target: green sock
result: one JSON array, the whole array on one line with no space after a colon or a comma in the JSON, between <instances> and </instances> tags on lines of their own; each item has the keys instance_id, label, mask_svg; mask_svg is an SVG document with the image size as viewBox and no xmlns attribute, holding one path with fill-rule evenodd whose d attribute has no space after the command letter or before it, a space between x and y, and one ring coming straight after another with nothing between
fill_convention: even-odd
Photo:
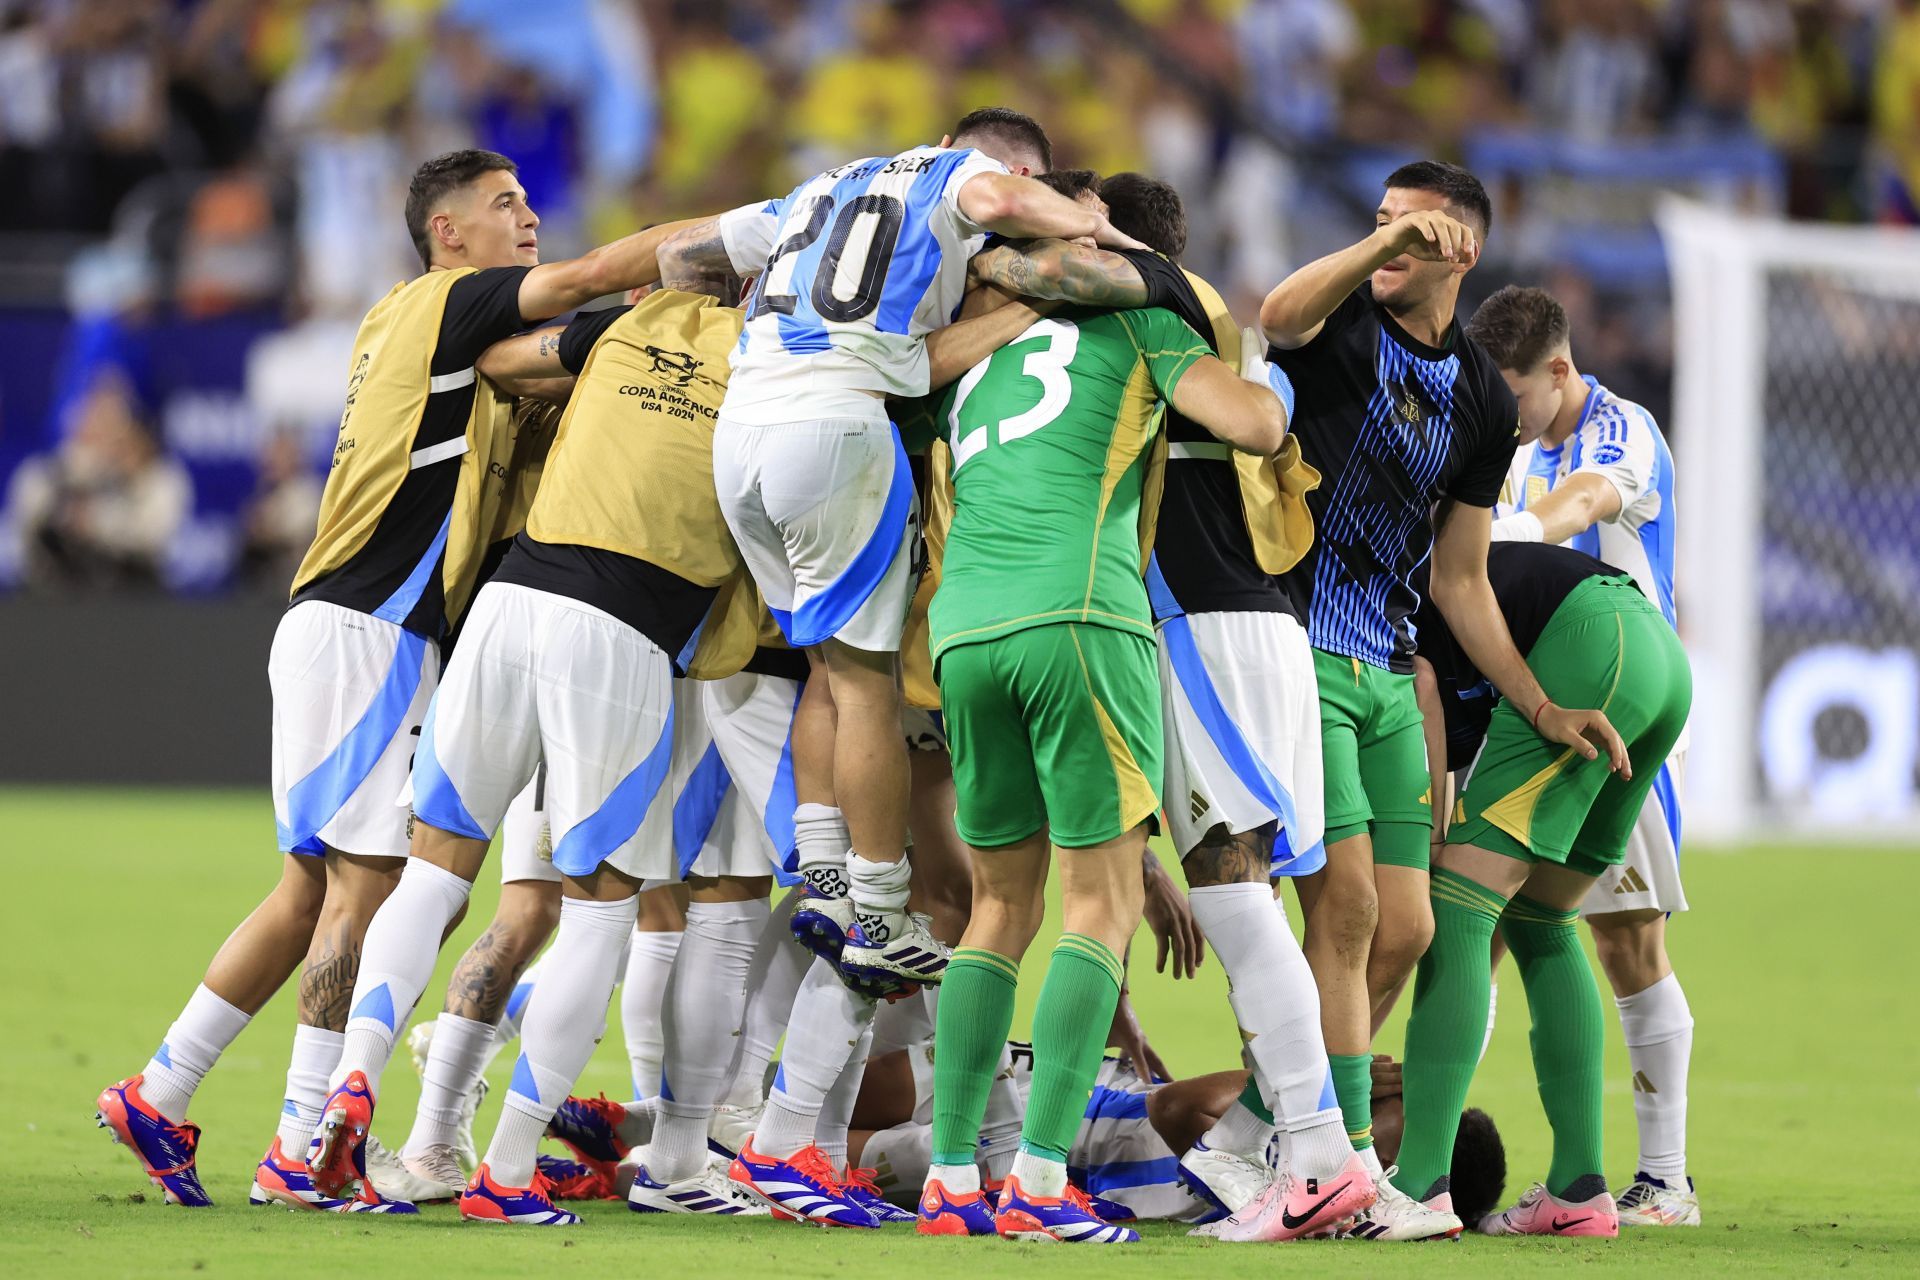
<instances>
[{"instance_id":1,"label":"green sock","mask_svg":"<svg viewBox=\"0 0 1920 1280\"><path fill-rule=\"evenodd\" d=\"M1580 1177L1603 1173L1602 1125L1603 1018L1595 978L1576 932L1577 911L1557 911L1523 896L1514 898L1502 916L1501 927L1521 973L1532 1017L1531 1046L1540 1097L1553 1133L1553 1153L1546 1184L1551 1193L1562 1196Z\"/></svg>"},{"instance_id":2,"label":"green sock","mask_svg":"<svg viewBox=\"0 0 1920 1280\"><path fill-rule=\"evenodd\" d=\"M1246 1084L1238 1099L1240 1103L1261 1120L1270 1125L1274 1123L1274 1116L1265 1103L1256 1074L1250 1072Z\"/></svg>"},{"instance_id":3,"label":"green sock","mask_svg":"<svg viewBox=\"0 0 1920 1280\"><path fill-rule=\"evenodd\" d=\"M1457 874L1438 867L1432 871L1430 893L1435 925L1432 943L1419 963L1406 1039L1403 1069L1405 1118L1397 1184L1410 1195L1423 1199L1449 1171L1461 1114L1479 1058L1491 993L1490 954L1492 937L1506 902L1496 892Z\"/></svg>"},{"instance_id":4,"label":"green sock","mask_svg":"<svg viewBox=\"0 0 1920 1280\"><path fill-rule=\"evenodd\" d=\"M1034 1074L1022 1135L1022 1150L1064 1163L1081 1124L1104 1051L1125 971L1113 951L1093 938L1071 933L1063 935L1054 949L1034 1013Z\"/></svg>"},{"instance_id":5,"label":"green sock","mask_svg":"<svg viewBox=\"0 0 1920 1280\"><path fill-rule=\"evenodd\" d=\"M1336 1097L1350 1142L1357 1152L1373 1146L1371 1107L1371 1054L1350 1055L1329 1053L1329 1061Z\"/></svg>"},{"instance_id":6,"label":"green sock","mask_svg":"<svg viewBox=\"0 0 1920 1280\"><path fill-rule=\"evenodd\" d=\"M953 952L942 983L937 1017L932 1130L932 1164L973 1165L989 1091L1013 1021L1018 965L1014 960L982 948L958 947Z\"/></svg>"}]
</instances>

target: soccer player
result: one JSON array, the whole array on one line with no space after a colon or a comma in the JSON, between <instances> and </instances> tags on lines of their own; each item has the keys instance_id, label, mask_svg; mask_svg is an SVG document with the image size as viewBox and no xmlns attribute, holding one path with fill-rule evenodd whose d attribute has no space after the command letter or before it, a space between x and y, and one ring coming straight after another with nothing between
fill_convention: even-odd
<instances>
[{"instance_id":1,"label":"soccer player","mask_svg":"<svg viewBox=\"0 0 1920 1280\"><path fill-rule=\"evenodd\" d=\"M1480 305L1467 333L1494 357L1520 406L1521 440L1493 524L1493 538L1571 545L1628 572L1672 624L1675 620L1673 568L1676 539L1672 456L1650 413L1579 372L1572 359L1568 318L1560 304L1542 289L1507 286ZM1612 988L1629 1051L1640 1146L1634 1182L1617 1197L1622 1225L1699 1225L1699 1203L1686 1169L1686 1107L1693 1018L1665 946L1667 916L1688 908L1679 873L1680 789L1687 742L1684 731L1671 757L1661 765L1621 863L1604 874L1581 909Z\"/></svg>"},{"instance_id":2,"label":"soccer player","mask_svg":"<svg viewBox=\"0 0 1920 1280\"><path fill-rule=\"evenodd\" d=\"M1322 867L1319 725L1312 658L1294 606L1273 575L1290 566L1302 548L1285 546L1279 474L1272 463L1248 455L1243 463L1208 432L1174 412L1168 415L1169 461L1147 581L1156 622L1167 752L1168 823L1198 921L1228 972L1233 1007L1255 1072L1242 1105L1229 1109L1225 1125L1182 1157L1189 1175L1230 1215L1261 1201L1225 1237L1254 1239L1281 1226L1295 1188L1274 1186L1265 1161L1274 1115L1281 1114L1292 1148L1289 1171L1301 1189L1335 1180L1352 1156L1337 1107L1323 1097L1328 1073L1313 975L1270 886L1271 877L1307 874ZM1170 185L1136 174L1116 174L1099 186L1110 221L1154 250L1112 252L1052 244L989 249L975 260L974 273L998 285L1090 302L1164 306L1182 317L1231 363L1241 360L1242 336L1212 286L1176 265L1188 235L1180 196Z\"/></svg>"},{"instance_id":3,"label":"soccer player","mask_svg":"<svg viewBox=\"0 0 1920 1280\"><path fill-rule=\"evenodd\" d=\"M1460 283L1491 223L1491 203L1477 178L1453 165L1417 161L1388 176L1373 232L1358 243L1308 264L1275 287L1262 304L1261 326L1300 397L1294 433L1322 483L1307 496L1315 527L1313 546L1283 580L1305 619L1318 679L1324 765L1326 868L1297 882L1307 914L1307 953L1318 981L1334 1089L1350 1138L1381 1188L1367 1238L1398 1240L1459 1234L1461 1223L1443 1208L1421 1206L1391 1184L1370 1147L1371 1010L1402 983L1432 936L1428 883L1430 809L1422 723L1412 684L1412 570L1431 555L1433 599L1478 667L1529 715L1543 737L1591 758L1601 742L1617 765L1625 762L1603 714L1550 703L1513 645L1486 583L1485 557L1492 509L1513 453L1517 408L1492 359L1460 331L1453 317Z\"/></svg>"},{"instance_id":4,"label":"soccer player","mask_svg":"<svg viewBox=\"0 0 1920 1280\"><path fill-rule=\"evenodd\" d=\"M407 812L397 802L439 669L439 639L466 606L503 491L509 401L476 378L473 361L493 341L601 295L657 279L656 248L678 225L659 226L564 262L540 265L536 217L508 157L469 149L428 159L412 176L404 217L425 271L378 302L361 323L315 541L301 565L267 665L274 692L273 783L282 869L279 883L225 943L144 1071L101 1092L98 1114L174 1204L209 1204L194 1167L200 1130L185 1119L192 1096L219 1056L296 967L302 967L299 1016L279 1132L258 1169L261 1186L293 1204L338 1211L392 1210L372 1196L350 1200L312 1188L300 1160L341 1052L350 992L367 923L392 889L408 847Z\"/></svg>"},{"instance_id":5,"label":"soccer player","mask_svg":"<svg viewBox=\"0 0 1920 1280\"><path fill-rule=\"evenodd\" d=\"M1418 613L1422 659L1434 672L1434 714L1444 721L1450 760L1434 765L1433 781L1445 788L1444 764L1472 765L1432 873L1435 938L1419 965L1404 1054L1405 1130L1399 1157L1400 1176L1426 1200L1446 1198L1455 1127L1479 1060L1490 993L1489 950L1497 927L1515 956L1526 990L1536 1079L1554 1137L1548 1174L1512 1208L1481 1221L1484 1234L1617 1235L1619 1215L1603 1174L1602 1019L1594 979L1576 932L1577 909L1605 870L1620 863L1648 792L1686 722L1692 694L1688 661L1670 622L1625 573L1571 548L1503 541L1486 556L1487 572L1507 627L1550 698L1604 706L1624 741L1632 768L1618 772L1543 739L1528 722L1536 715L1504 695L1495 700L1436 597Z\"/></svg>"},{"instance_id":6,"label":"soccer player","mask_svg":"<svg viewBox=\"0 0 1920 1280\"><path fill-rule=\"evenodd\" d=\"M856 160L805 181L784 199L735 211L682 234L668 252L759 277L715 444L715 472L727 518L761 591L792 644L815 650L827 679L809 682L795 759L801 870L824 900L852 898L850 911L804 905L794 923L845 970L937 982L946 950L905 912L910 871L904 860L910 772L900 729L899 649L914 577L915 503L908 467L884 404L887 396L915 397L929 391L924 338L954 315L966 281L965 263L989 234L1084 236L1120 243L1106 220L1023 175L1050 167L1050 144L1038 123L1016 112L987 108L964 117L942 145Z\"/></svg>"},{"instance_id":7,"label":"soccer player","mask_svg":"<svg viewBox=\"0 0 1920 1280\"><path fill-rule=\"evenodd\" d=\"M1041 321L965 378L933 409L953 455L954 513L929 618L957 790L956 828L973 851L974 907L939 1000L933 1159L920 1206L919 1230L1113 1244L1138 1239L1133 1232L1105 1224L1067 1181L1066 1160L1122 988L1121 953L1140 918L1145 825L1159 806L1161 731L1151 616L1141 575L1142 503L1161 406L1169 404L1238 448L1270 455L1285 438L1286 412L1263 375L1257 387L1215 357L1190 326L1163 308L1097 314L1074 312ZM994 1209L983 1198L974 1157L987 1095L1011 1020L1019 961L1041 924L1050 845L1060 848L1065 932L1053 953L1035 1017L1035 1084L1018 1154Z\"/></svg>"}]
</instances>

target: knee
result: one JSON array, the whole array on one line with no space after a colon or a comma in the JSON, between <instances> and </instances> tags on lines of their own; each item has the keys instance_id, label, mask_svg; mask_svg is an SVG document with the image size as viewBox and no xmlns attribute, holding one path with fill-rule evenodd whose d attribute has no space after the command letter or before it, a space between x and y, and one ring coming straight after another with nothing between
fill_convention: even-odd
<instances>
[{"instance_id":1,"label":"knee","mask_svg":"<svg viewBox=\"0 0 1920 1280\"><path fill-rule=\"evenodd\" d=\"M341 856L329 869L322 915L331 920L350 919L366 924L399 884L406 862L400 859L348 859Z\"/></svg>"},{"instance_id":2,"label":"knee","mask_svg":"<svg viewBox=\"0 0 1920 1280\"><path fill-rule=\"evenodd\" d=\"M310 926L319 920L327 895L327 879L324 859L310 856L288 854L282 876L274 891L274 896L289 914L306 920Z\"/></svg>"},{"instance_id":3,"label":"knee","mask_svg":"<svg viewBox=\"0 0 1920 1280\"><path fill-rule=\"evenodd\" d=\"M1617 994L1632 994L1652 985L1672 971L1664 946L1664 916L1656 912L1631 912L1589 918L1597 956Z\"/></svg>"},{"instance_id":4,"label":"knee","mask_svg":"<svg viewBox=\"0 0 1920 1280\"><path fill-rule=\"evenodd\" d=\"M1008 942L1017 942L1022 952L1037 935L1044 918L1044 900L1036 898L1011 898L977 890L973 894L968 934L993 936Z\"/></svg>"},{"instance_id":5,"label":"knee","mask_svg":"<svg viewBox=\"0 0 1920 1280\"><path fill-rule=\"evenodd\" d=\"M559 920L561 901L559 893L503 895L491 927L496 937L511 953L512 961L518 965L529 962L553 932Z\"/></svg>"},{"instance_id":6,"label":"knee","mask_svg":"<svg viewBox=\"0 0 1920 1280\"><path fill-rule=\"evenodd\" d=\"M1329 943L1342 950L1358 950L1363 953L1372 942L1380 921L1380 905L1377 889L1370 875L1330 866L1325 873L1327 877L1308 922L1309 933L1320 933Z\"/></svg>"}]
</instances>

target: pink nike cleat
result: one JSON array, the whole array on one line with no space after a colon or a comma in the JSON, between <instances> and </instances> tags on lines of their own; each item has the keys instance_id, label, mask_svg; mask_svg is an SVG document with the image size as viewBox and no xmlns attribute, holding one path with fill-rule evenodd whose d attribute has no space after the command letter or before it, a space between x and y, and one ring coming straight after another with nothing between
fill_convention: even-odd
<instances>
[{"instance_id":1,"label":"pink nike cleat","mask_svg":"<svg viewBox=\"0 0 1920 1280\"><path fill-rule=\"evenodd\" d=\"M1534 1235L1616 1237L1619 1232L1619 1213L1611 1194L1604 1191L1590 1199L1577 1202L1563 1201L1551 1195L1544 1185L1535 1183L1514 1207L1486 1216L1479 1224L1480 1233L1488 1235Z\"/></svg>"},{"instance_id":2,"label":"pink nike cleat","mask_svg":"<svg viewBox=\"0 0 1920 1280\"><path fill-rule=\"evenodd\" d=\"M1360 1157L1355 1153L1335 1177L1324 1179L1301 1179L1287 1172L1263 1189L1237 1213L1215 1224L1214 1238L1242 1242L1269 1242L1333 1236L1375 1203L1377 1196L1375 1184Z\"/></svg>"}]
</instances>

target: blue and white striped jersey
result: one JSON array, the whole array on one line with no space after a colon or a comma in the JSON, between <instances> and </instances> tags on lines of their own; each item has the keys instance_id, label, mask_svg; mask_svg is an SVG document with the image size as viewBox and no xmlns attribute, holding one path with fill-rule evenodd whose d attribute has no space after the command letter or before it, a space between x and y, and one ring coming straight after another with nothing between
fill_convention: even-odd
<instances>
[{"instance_id":1,"label":"blue and white striped jersey","mask_svg":"<svg viewBox=\"0 0 1920 1280\"><path fill-rule=\"evenodd\" d=\"M1619 492L1619 512L1565 543L1631 574L1644 593L1660 608L1670 624L1675 622L1674 587L1675 528L1673 463L1669 449L1651 414L1638 404L1619 398L1590 376L1584 379L1589 388L1576 431L1558 447L1537 442L1516 451L1495 512L1496 518L1523 511L1574 473L1600 474Z\"/></svg>"},{"instance_id":2,"label":"blue and white striped jersey","mask_svg":"<svg viewBox=\"0 0 1920 1280\"><path fill-rule=\"evenodd\" d=\"M957 195L966 182L984 173L1006 173L1003 165L978 151L926 147L851 162L807 180L784 199L735 209L721 218L721 232L736 272L757 275L723 411L730 420L758 425L875 413L874 395L918 397L930 389L924 336L951 321L964 296L967 260L984 244L987 232L960 213Z\"/></svg>"}]
</instances>

